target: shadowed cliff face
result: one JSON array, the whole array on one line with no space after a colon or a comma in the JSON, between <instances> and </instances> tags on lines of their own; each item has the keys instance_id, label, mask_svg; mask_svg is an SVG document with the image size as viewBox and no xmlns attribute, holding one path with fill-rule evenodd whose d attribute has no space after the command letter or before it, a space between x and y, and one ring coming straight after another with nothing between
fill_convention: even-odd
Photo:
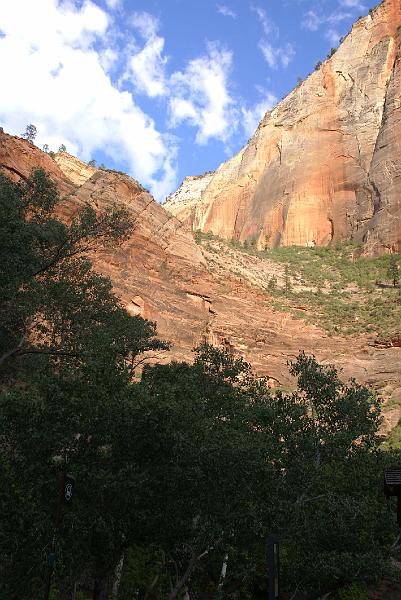
<instances>
[{"instance_id":1,"label":"shadowed cliff face","mask_svg":"<svg viewBox=\"0 0 401 600\"><path fill-rule=\"evenodd\" d=\"M165 208L181 219L190 221L193 228L211 232L222 237L257 241L259 247L285 245L322 245L348 239L367 243L369 251L384 248L401 251L401 182L401 65L401 4L400 0L385 0L376 10L356 23L335 54L270 112L266 114L250 142L234 157L221 165L213 175L206 175L204 189L199 179L187 178L179 190L165 203Z\"/></svg>"}]
</instances>

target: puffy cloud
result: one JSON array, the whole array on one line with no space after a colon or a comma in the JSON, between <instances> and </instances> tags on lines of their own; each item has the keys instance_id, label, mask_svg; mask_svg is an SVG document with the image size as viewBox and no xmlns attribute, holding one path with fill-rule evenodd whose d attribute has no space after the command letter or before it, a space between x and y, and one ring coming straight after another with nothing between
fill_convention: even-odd
<instances>
[{"instance_id":1,"label":"puffy cloud","mask_svg":"<svg viewBox=\"0 0 401 600\"><path fill-rule=\"evenodd\" d=\"M228 89L228 79L232 64L232 53L216 43L207 43L207 54L190 61L184 70L173 74L170 81L171 91L170 107L171 123L173 127L184 121L188 121L197 128L196 143L205 145L211 137L226 141L236 127L236 110Z\"/></svg>"},{"instance_id":2,"label":"puffy cloud","mask_svg":"<svg viewBox=\"0 0 401 600\"><path fill-rule=\"evenodd\" d=\"M229 7L225 5L217 5L216 7L218 13L224 15L222 16L230 17L234 19L237 18L237 14Z\"/></svg>"},{"instance_id":3,"label":"puffy cloud","mask_svg":"<svg viewBox=\"0 0 401 600\"><path fill-rule=\"evenodd\" d=\"M148 187L159 200L165 197L175 186L179 140L170 131L184 123L195 129L195 144L206 145L211 139L223 142L226 148L245 133L251 135L261 117L277 101L272 93L260 90L260 100L252 106L233 94L230 85L233 53L218 42L207 42L206 51L186 62L181 69L171 73L158 18L147 12L134 12L121 28L113 13L122 7L122 0L106 0L103 9L92 0L43 0L36 2L15 0L9 3L0 2L0 72L2 83L0 99L0 124L12 133L21 134L27 123L34 123L38 130L37 143L39 147L45 143L56 150L62 142L70 152L88 161L100 150ZM259 46L271 68L286 67L295 52L290 44L273 45L267 35L276 39L279 31L263 9L257 7L256 11L265 35ZM167 132L160 131L155 122L138 103L156 99L158 103L158 117L168 117ZM216 7L231 17L230 8L223 4ZM140 92L148 98L136 99Z\"/></svg>"},{"instance_id":4,"label":"puffy cloud","mask_svg":"<svg viewBox=\"0 0 401 600\"><path fill-rule=\"evenodd\" d=\"M175 170L173 163L175 156L175 141L158 131L153 120L136 105L130 92L119 89L111 81L108 71L118 58L114 49L105 45L112 24L110 16L90 0L85 0L79 7L70 1L44 0L37 2L15 0L11 3L0 3L0 19L3 35L0 39L0 70L2 82L2 92L0 96L0 119L7 130L19 134L24 130L26 123L35 123L38 129L37 145L45 143L56 149L63 142L70 151L79 155L85 160L92 157L97 149L121 163L122 155L130 172L153 191L160 199L174 186Z\"/></svg>"},{"instance_id":5,"label":"puffy cloud","mask_svg":"<svg viewBox=\"0 0 401 600\"><path fill-rule=\"evenodd\" d=\"M125 73L125 78L130 77L136 88L138 90L144 93L149 97L163 96L167 94L168 90L166 80L165 69L168 59L163 54L165 40L158 35L159 21L152 15L146 12L140 13L134 13L130 21L131 26L138 31L145 41L143 48L139 51L134 51L128 62L128 72Z\"/></svg>"}]
</instances>

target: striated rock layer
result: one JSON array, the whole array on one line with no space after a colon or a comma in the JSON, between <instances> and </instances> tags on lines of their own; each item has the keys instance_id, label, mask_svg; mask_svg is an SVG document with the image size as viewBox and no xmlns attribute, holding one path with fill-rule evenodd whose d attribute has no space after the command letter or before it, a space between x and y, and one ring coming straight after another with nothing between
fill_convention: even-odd
<instances>
[{"instance_id":1,"label":"striated rock layer","mask_svg":"<svg viewBox=\"0 0 401 600\"><path fill-rule=\"evenodd\" d=\"M73 183L80 186L92 176L97 170L96 168L91 166L66 152L59 152L55 155L54 160L68 179Z\"/></svg>"},{"instance_id":2,"label":"striated rock layer","mask_svg":"<svg viewBox=\"0 0 401 600\"><path fill-rule=\"evenodd\" d=\"M358 20L337 51L271 111L266 114L250 142L234 157L221 165L214 174L204 176L204 190L198 178L187 178L179 189L165 204L165 208L182 220L190 221L193 227L222 237L256 241L259 248L283 245L325 245L333 241L352 240L366 243L369 250L373 251L385 248L391 251L401 251L401 0L386 0L366 17Z\"/></svg>"}]
</instances>

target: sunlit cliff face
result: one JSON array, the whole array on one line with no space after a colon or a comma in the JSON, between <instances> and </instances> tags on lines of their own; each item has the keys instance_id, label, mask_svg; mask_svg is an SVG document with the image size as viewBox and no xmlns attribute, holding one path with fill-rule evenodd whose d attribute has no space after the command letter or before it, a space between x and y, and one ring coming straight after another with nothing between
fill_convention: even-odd
<instances>
[{"instance_id":1,"label":"sunlit cliff face","mask_svg":"<svg viewBox=\"0 0 401 600\"><path fill-rule=\"evenodd\" d=\"M189 220L193 227L229 239L255 241L259 247L285 245L325 245L331 242L349 239L365 243L369 252L386 248L401 251L400 203L401 185L401 57L400 43L401 6L398 0L386 0L366 17L359 20L334 54L270 112L266 114L249 143L234 157L221 165L214 174L205 176L205 186L197 179L188 178L164 207L183 220Z\"/></svg>"}]
</instances>

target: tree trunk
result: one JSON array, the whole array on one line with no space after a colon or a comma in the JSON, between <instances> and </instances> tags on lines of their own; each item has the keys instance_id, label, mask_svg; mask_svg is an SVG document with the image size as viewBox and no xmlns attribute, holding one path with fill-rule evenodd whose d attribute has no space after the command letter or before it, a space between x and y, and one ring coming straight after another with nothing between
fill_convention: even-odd
<instances>
[{"instance_id":1,"label":"tree trunk","mask_svg":"<svg viewBox=\"0 0 401 600\"><path fill-rule=\"evenodd\" d=\"M219 591L220 590L223 588L224 582L226 576L228 561L229 555L227 554L225 554L223 561L221 570L220 579L218 587Z\"/></svg>"},{"instance_id":2,"label":"tree trunk","mask_svg":"<svg viewBox=\"0 0 401 600\"><path fill-rule=\"evenodd\" d=\"M114 580L112 590L112 600L117 600L119 587L120 585L125 556L124 552L123 552L117 564L115 569Z\"/></svg>"}]
</instances>

